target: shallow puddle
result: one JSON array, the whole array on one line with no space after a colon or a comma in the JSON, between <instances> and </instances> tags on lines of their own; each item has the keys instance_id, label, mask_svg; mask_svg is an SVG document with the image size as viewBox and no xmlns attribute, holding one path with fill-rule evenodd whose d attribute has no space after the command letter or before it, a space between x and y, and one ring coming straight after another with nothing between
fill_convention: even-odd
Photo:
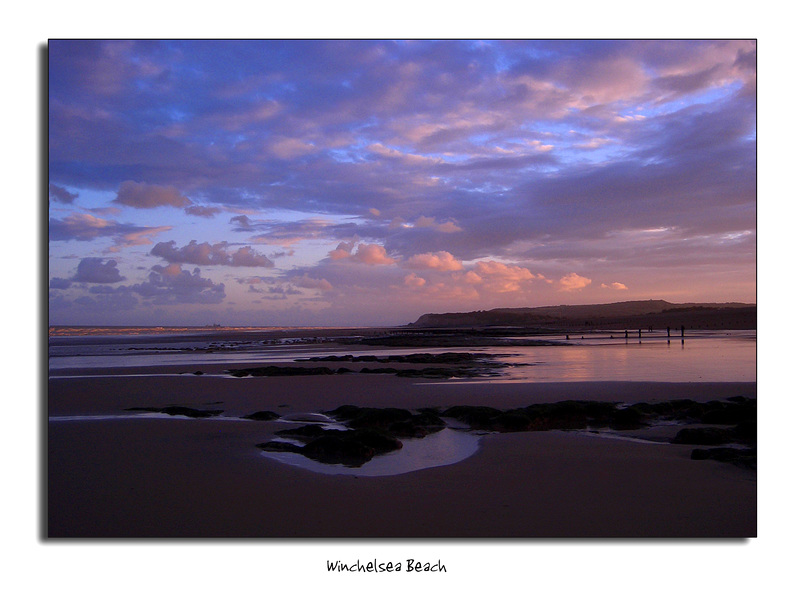
<instances>
[{"instance_id":1,"label":"shallow puddle","mask_svg":"<svg viewBox=\"0 0 800 605\"><path fill-rule=\"evenodd\" d=\"M300 454L285 452L262 452L263 456L276 461L319 473L331 475L378 476L397 475L424 469L454 464L469 457L478 451L480 436L472 433L447 428L423 438L402 440L404 448L374 458L360 467L354 468L339 464L326 464L312 460Z\"/></svg>"}]
</instances>

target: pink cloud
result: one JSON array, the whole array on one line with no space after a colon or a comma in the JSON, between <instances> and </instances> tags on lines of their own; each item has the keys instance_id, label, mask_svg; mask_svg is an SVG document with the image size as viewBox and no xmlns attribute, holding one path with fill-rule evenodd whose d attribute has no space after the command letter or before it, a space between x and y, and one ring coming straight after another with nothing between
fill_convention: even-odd
<instances>
[{"instance_id":1,"label":"pink cloud","mask_svg":"<svg viewBox=\"0 0 800 605\"><path fill-rule=\"evenodd\" d=\"M117 252L124 248L133 246L152 245L154 237L163 232L171 230L172 227L163 226L161 227L143 228L137 231L118 236L114 238L114 245L108 248L107 252Z\"/></svg>"},{"instance_id":2,"label":"pink cloud","mask_svg":"<svg viewBox=\"0 0 800 605\"><path fill-rule=\"evenodd\" d=\"M388 256L384 247L376 244L359 244L356 252L352 256L353 259L368 265L386 265L396 263L396 260Z\"/></svg>"},{"instance_id":3,"label":"pink cloud","mask_svg":"<svg viewBox=\"0 0 800 605\"><path fill-rule=\"evenodd\" d=\"M306 274L301 277L297 277L292 280L292 283L296 286L301 288L314 289L325 291L331 290L334 288L327 279L321 278L312 278Z\"/></svg>"},{"instance_id":4,"label":"pink cloud","mask_svg":"<svg viewBox=\"0 0 800 605\"><path fill-rule=\"evenodd\" d=\"M475 270L480 276L496 277L516 281L534 279L534 275L526 268L513 265L508 265L495 261L481 261L476 264Z\"/></svg>"},{"instance_id":5,"label":"pink cloud","mask_svg":"<svg viewBox=\"0 0 800 605\"><path fill-rule=\"evenodd\" d=\"M606 283L601 284L601 288L621 290L628 290L627 286L619 282L613 282L609 285L605 284Z\"/></svg>"},{"instance_id":6,"label":"pink cloud","mask_svg":"<svg viewBox=\"0 0 800 605\"><path fill-rule=\"evenodd\" d=\"M340 242L336 248L328 253L329 257L334 260L339 260L349 258L355 245L355 241L350 242Z\"/></svg>"},{"instance_id":7,"label":"pink cloud","mask_svg":"<svg viewBox=\"0 0 800 605\"><path fill-rule=\"evenodd\" d=\"M435 253L418 254L411 257L406 263L409 268L420 269L429 269L439 271L459 271L463 269L463 264L450 253L445 251L440 251Z\"/></svg>"},{"instance_id":8,"label":"pink cloud","mask_svg":"<svg viewBox=\"0 0 800 605\"><path fill-rule=\"evenodd\" d=\"M592 281L591 279L580 276L574 272L562 277L559 281L561 291L572 291L581 290L589 285Z\"/></svg>"},{"instance_id":9,"label":"pink cloud","mask_svg":"<svg viewBox=\"0 0 800 605\"><path fill-rule=\"evenodd\" d=\"M426 284L426 280L420 277L413 273L405 276L404 283L406 286L418 288L423 286Z\"/></svg>"},{"instance_id":10,"label":"pink cloud","mask_svg":"<svg viewBox=\"0 0 800 605\"><path fill-rule=\"evenodd\" d=\"M386 265L395 264L397 261L389 256L384 247L377 244L359 244L355 253L351 253L355 245L355 241L350 242L340 242L336 249L328 253L329 257L335 261L345 260L370 265Z\"/></svg>"},{"instance_id":11,"label":"pink cloud","mask_svg":"<svg viewBox=\"0 0 800 605\"><path fill-rule=\"evenodd\" d=\"M452 221L439 222L434 218L425 216L421 216L414 222L413 226L417 228L428 228L445 233L453 233L462 231L462 229Z\"/></svg>"},{"instance_id":12,"label":"pink cloud","mask_svg":"<svg viewBox=\"0 0 800 605\"><path fill-rule=\"evenodd\" d=\"M483 261L476 263L473 272L475 276L481 278L482 286L485 290L491 291L496 293L511 292L520 290L522 282L537 279L537 276L533 275L529 269L514 265L508 265L495 261ZM472 275L469 279L476 281Z\"/></svg>"}]
</instances>

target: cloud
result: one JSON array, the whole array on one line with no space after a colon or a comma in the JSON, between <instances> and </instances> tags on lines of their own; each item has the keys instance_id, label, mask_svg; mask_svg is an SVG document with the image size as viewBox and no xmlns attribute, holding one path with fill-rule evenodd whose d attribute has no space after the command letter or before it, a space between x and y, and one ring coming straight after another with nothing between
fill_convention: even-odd
<instances>
[{"instance_id":1,"label":"cloud","mask_svg":"<svg viewBox=\"0 0 800 605\"><path fill-rule=\"evenodd\" d=\"M294 244L304 240L323 239L331 236L330 230L335 224L329 220L315 218L289 222L277 222L271 221L257 222L251 221L245 217L240 216L233 218L239 226L234 228L234 231L260 231L260 233L250 238L255 243L286 246Z\"/></svg>"},{"instance_id":2,"label":"cloud","mask_svg":"<svg viewBox=\"0 0 800 605\"><path fill-rule=\"evenodd\" d=\"M481 261L474 264L473 273L481 278L481 286L486 289L495 292L514 292L521 289L521 283L538 278L529 269L520 266L504 264L497 261ZM475 281L473 277L469 281Z\"/></svg>"},{"instance_id":3,"label":"cloud","mask_svg":"<svg viewBox=\"0 0 800 605\"><path fill-rule=\"evenodd\" d=\"M574 272L564 276L559 280L560 290L565 291L574 291L581 290L588 286L592 281L591 279L580 276Z\"/></svg>"},{"instance_id":4,"label":"cloud","mask_svg":"<svg viewBox=\"0 0 800 605\"><path fill-rule=\"evenodd\" d=\"M314 289L322 291L328 291L333 289L333 287L327 279L310 277L306 274L292 278L292 283L296 286L302 288Z\"/></svg>"},{"instance_id":5,"label":"cloud","mask_svg":"<svg viewBox=\"0 0 800 605\"><path fill-rule=\"evenodd\" d=\"M141 228L113 237L114 245L108 248L108 252L116 253L125 248L135 246L152 245L154 237L163 232L171 230L171 227L161 227Z\"/></svg>"},{"instance_id":6,"label":"cloud","mask_svg":"<svg viewBox=\"0 0 800 605\"><path fill-rule=\"evenodd\" d=\"M309 143L300 139L291 137L282 137L270 143L270 151L277 157L284 160L296 158L305 155L315 152L316 148L313 143Z\"/></svg>"},{"instance_id":7,"label":"cloud","mask_svg":"<svg viewBox=\"0 0 800 605\"><path fill-rule=\"evenodd\" d=\"M221 283L215 283L211 280L201 276L199 267L191 272L181 269L179 265L172 264L165 267L159 265L153 266L147 281L128 287L129 290L141 296L153 304L162 305L195 303L204 304L217 304L223 301L225 297L225 286Z\"/></svg>"},{"instance_id":8,"label":"cloud","mask_svg":"<svg viewBox=\"0 0 800 605\"><path fill-rule=\"evenodd\" d=\"M264 255L256 252L249 246L242 247L232 254L227 252L228 242L213 244L207 242L197 243L196 239L181 248L177 248L175 240L167 242L161 242L155 245L150 252L151 255L158 256L171 263L202 265L223 265L245 267L257 267L270 268L274 267L274 263Z\"/></svg>"},{"instance_id":9,"label":"cloud","mask_svg":"<svg viewBox=\"0 0 800 605\"><path fill-rule=\"evenodd\" d=\"M274 267L274 262L269 259L265 256L255 251L249 245L238 249L235 253L230 256L230 263L232 266L247 267L258 267L269 268Z\"/></svg>"},{"instance_id":10,"label":"cloud","mask_svg":"<svg viewBox=\"0 0 800 605\"><path fill-rule=\"evenodd\" d=\"M334 251L329 252L329 257L335 261L342 261L344 260L369 265L389 265L397 263L396 259L390 257L384 247L377 244L358 244L354 253L351 253L355 246L355 242L341 242Z\"/></svg>"},{"instance_id":11,"label":"cloud","mask_svg":"<svg viewBox=\"0 0 800 605\"><path fill-rule=\"evenodd\" d=\"M196 205L192 205L184 208L184 212L189 215L210 218L222 211L222 209L216 207L210 206Z\"/></svg>"},{"instance_id":12,"label":"cloud","mask_svg":"<svg viewBox=\"0 0 800 605\"><path fill-rule=\"evenodd\" d=\"M396 263L395 259L388 257L385 247L375 244L359 244L357 249L351 258L356 261L369 265L386 265Z\"/></svg>"},{"instance_id":13,"label":"cloud","mask_svg":"<svg viewBox=\"0 0 800 605\"><path fill-rule=\"evenodd\" d=\"M412 273L404 276L404 285L415 288L420 288L426 284L426 280Z\"/></svg>"},{"instance_id":14,"label":"cloud","mask_svg":"<svg viewBox=\"0 0 800 605\"><path fill-rule=\"evenodd\" d=\"M151 185L128 180L121 183L117 195L113 202L119 204L136 208L154 208L163 206L182 207L189 206L193 203L174 186Z\"/></svg>"},{"instance_id":15,"label":"cloud","mask_svg":"<svg viewBox=\"0 0 800 605\"><path fill-rule=\"evenodd\" d=\"M79 240L86 241L105 236L112 236L118 234L126 228L115 221L104 219L87 214L80 214L74 213L63 220L51 218L49 220L49 238L56 241Z\"/></svg>"},{"instance_id":16,"label":"cloud","mask_svg":"<svg viewBox=\"0 0 800 605\"><path fill-rule=\"evenodd\" d=\"M423 216L421 216L413 222L413 226L417 228L429 228L444 233L455 233L463 230L452 221L438 222L435 218Z\"/></svg>"},{"instance_id":17,"label":"cloud","mask_svg":"<svg viewBox=\"0 0 800 605\"><path fill-rule=\"evenodd\" d=\"M54 277L50 279L49 288L54 289L68 289L72 284L72 280L63 278Z\"/></svg>"},{"instance_id":18,"label":"cloud","mask_svg":"<svg viewBox=\"0 0 800 605\"><path fill-rule=\"evenodd\" d=\"M116 260L110 259L104 262L102 258L91 257L80 260L75 276L71 280L75 282L104 284L115 283L126 279L120 275Z\"/></svg>"},{"instance_id":19,"label":"cloud","mask_svg":"<svg viewBox=\"0 0 800 605\"><path fill-rule=\"evenodd\" d=\"M71 204L78 198L78 194L69 192L68 190L64 188L51 183L49 186L49 196L51 201L59 202L65 204Z\"/></svg>"},{"instance_id":20,"label":"cloud","mask_svg":"<svg viewBox=\"0 0 800 605\"><path fill-rule=\"evenodd\" d=\"M628 290L628 287L626 285L619 282L613 282L609 285L605 284L606 283L601 284L601 288L607 289L624 290Z\"/></svg>"},{"instance_id":21,"label":"cloud","mask_svg":"<svg viewBox=\"0 0 800 605\"><path fill-rule=\"evenodd\" d=\"M329 252L328 255L331 259L336 260L341 260L347 258L349 258L355 245L355 241L350 242L340 242L335 249Z\"/></svg>"},{"instance_id":22,"label":"cloud","mask_svg":"<svg viewBox=\"0 0 800 605\"><path fill-rule=\"evenodd\" d=\"M463 269L463 264L450 253L445 251L440 251L435 253L418 254L413 256L406 261L405 266L418 270L429 269L439 271L459 271Z\"/></svg>"},{"instance_id":23,"label":"cloud","mask_svg":"<svg viewBox=\"0 0 800 605\"><path fill-rule=\"evenodd\" d=\"M125 247L152 244L151 237L161 232L168 230L172 227L143 227L101 218L88 214L73 213L64 219L58 219L50 218L49 223L49 237L51 241L89 241L103 237L108 237L114 239L115 247L109 251L115 251Z\"/></svg>"}]
</instances>

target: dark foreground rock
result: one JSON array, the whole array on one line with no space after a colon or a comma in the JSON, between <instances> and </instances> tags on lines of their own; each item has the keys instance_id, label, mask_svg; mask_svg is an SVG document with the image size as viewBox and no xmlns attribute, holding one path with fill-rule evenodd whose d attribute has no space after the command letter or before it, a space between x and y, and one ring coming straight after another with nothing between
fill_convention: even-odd
<instances>
[{"instance_id":1,"label":"dark foreground rock","mask_svg":"<svg viewBox=\"0 0 800 605\"><path fill-rule=\"evenodd\" d=\"M162 413L173 416L184 416L192 418L207 418L217 416L223 413L223 410L200 410L188 407L180 406L167 406L165 407L138 407L126 408L130 411L144 411L149 412Z\"/></svg>"},{"instance_id":2,"label":"dark foreground rock","mask_svg":"<svg viewBox=\"0 0 800 605\"><path fill-rule=\"evenodd\" d=\"M262 367L257 367L227 370L228 373L236 377L246 377L251 376L255 377L276 376L297 376L320 375L331 375L337 373L329 367L315 367L277 366L264 366Z\"/></svg>"},{"instance_id":3,"label":"dark foreground rock","mask_svg":"<svg viewBox=\"0 0 800 605\"><path fill-rule=\"evenodd\" d=\"M302 427L280 431L279 434L290 435L306 442L303 446L280 441L267 442L256 446L266 451L277 451L298 453L317 461L329 464L341 464L351 467L359 467L370 460L376 455L383 454L402 448L402 442L387 432L373 429L336 430L324 429L318 425L307 425Z\"/></svg>"},{"instance_id":4,"label":"dark foreground rock","mask_svg":"<svg viewBox=\"0 0 800 605\"><path fill-rule=\"evenodd\" d=\"M703 427L701 428L689 428L681 429L672 440L672 443L679 444L706 445L718 445L736 442L734 431L716 427Z\"/></svg>"},{"instance_id":5,"label":"dark foreground rock","mask_svg":"<svg viewBox=\"0 0 800 605\"><path fill-rule=\"evenodd\" d=\"M420 353L401 355L378 356L372 355L355 356L351 355L315 357L295 360L299 361L320 362L341 362L364 363L368 362L379 363L403 363L426 364L434 363L443 364L462 364L485 360L496 356L494 355L479 353L455 352L446 352L440 354Z\"/></svg>"},{"instance_id":6,"label":"dark foreground rock","mask_svg":"<svg viewBox=\"0 0 800 605\"><path fill-rule=\"evenodd\" d=\"M442 430L447 425L434 410L426 409L415 414L408 410L397 408L360 408L356 406L345 405L327 412L328 415L342 422L349 428L370 428L384 431L396 437L413 438L421 438L429 434Z\"/></svg>"},{"instance_id":7,"label":"dark foreground rock","mask_svg":"<svg viewBox=\"0 0 800 605\"><path fill-rule=\"evenodd\" d=\"M258 421L269 421L274 420L280 417L277 413L270 411L258 411L244 416L241 418Z\"/></svg>"},{"instance_id":8,"label":"dark foreground rock","mask_svg":"<svg viewBox=\"0 0 800 605\"><path fill-rule=\"evenodd\" d=\"M691 454L691 459L696 460L714 460L722 462L731 463L744 468L756 470L756 448L748 448L744 449L740 448L720 447L721 448L699 449L694 449Z\"/></svg>"},{"instance_id":9,"label":"dark foreground rock","mask_svg":"<svg viewBox=\"0 0 800 605\"><path fill-rule=\"evenodd\" d=\"M535 404L511 410L501 410L486 406L458 405L442 411L432 408L425 408L415 412L400 408L378 408L344 405L324 413L344 425L347 430L335 430L314 424L278 431L278 435L289 436L303 442L303 446L274 442L258 445L268 451L292 451L321 462L359 466L380 454L400 448L404 438L422 438L447 427L444 418L451 418L465 424L469 430L499 432L543 431L552 430L583 430L589 428L607 428L618 431L634 430L667 421L671 422L677 417L696 423L698 418L714 419L716 414L721 426L686 427L677 432L671 443L695 445L737 445L706 450L694 449L692 459L712 459L732 462L747 468L755 468L755 444L756 436L755 401L742 399L723 402L709 402L708 408L703 409L704 404L688 400L626 406L613 402L569 400L546 404ZM734 420L742 420L733 426L727 424Z\"/></svg>"}]
</instances>

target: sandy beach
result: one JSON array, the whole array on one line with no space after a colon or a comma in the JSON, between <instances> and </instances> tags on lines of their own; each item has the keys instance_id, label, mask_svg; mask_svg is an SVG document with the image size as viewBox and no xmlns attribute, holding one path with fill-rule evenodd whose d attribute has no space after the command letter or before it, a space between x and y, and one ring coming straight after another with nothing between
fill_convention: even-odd
<instances>
[{"instance_id":1,"label":"sandy beach","mask_svg":"<svg viewBox=\"0 0 800 605\"><path fill-rule=\"evenodd\" d=\"M50 378L48 392L48 422L47 534L51 537L311 537L428 538L451 537L751 537L756 535L756 472L721 462L689 459L694 446L604 438L575 430L482 434L477 453L455 464L384 477L329 476L266 459L255 445L272 437L281 425L273 422L178 418L59 420L63 416L110 416L128 414L127 407L181 405L201 409L223 409L225 417L238 417L264 409L285 415L329 410L342 405L409 408L489 405L501 409L572 399L634 403L690 398L700 402L736 396L755 397L755 383L529 383L426 381L384 375L286 376L236 379L219 376L182 374L195 368L159 368L159 375L91 377ZM675 426L647 436L665 441L680 428Z\"/></svg>"}]
</instances>

